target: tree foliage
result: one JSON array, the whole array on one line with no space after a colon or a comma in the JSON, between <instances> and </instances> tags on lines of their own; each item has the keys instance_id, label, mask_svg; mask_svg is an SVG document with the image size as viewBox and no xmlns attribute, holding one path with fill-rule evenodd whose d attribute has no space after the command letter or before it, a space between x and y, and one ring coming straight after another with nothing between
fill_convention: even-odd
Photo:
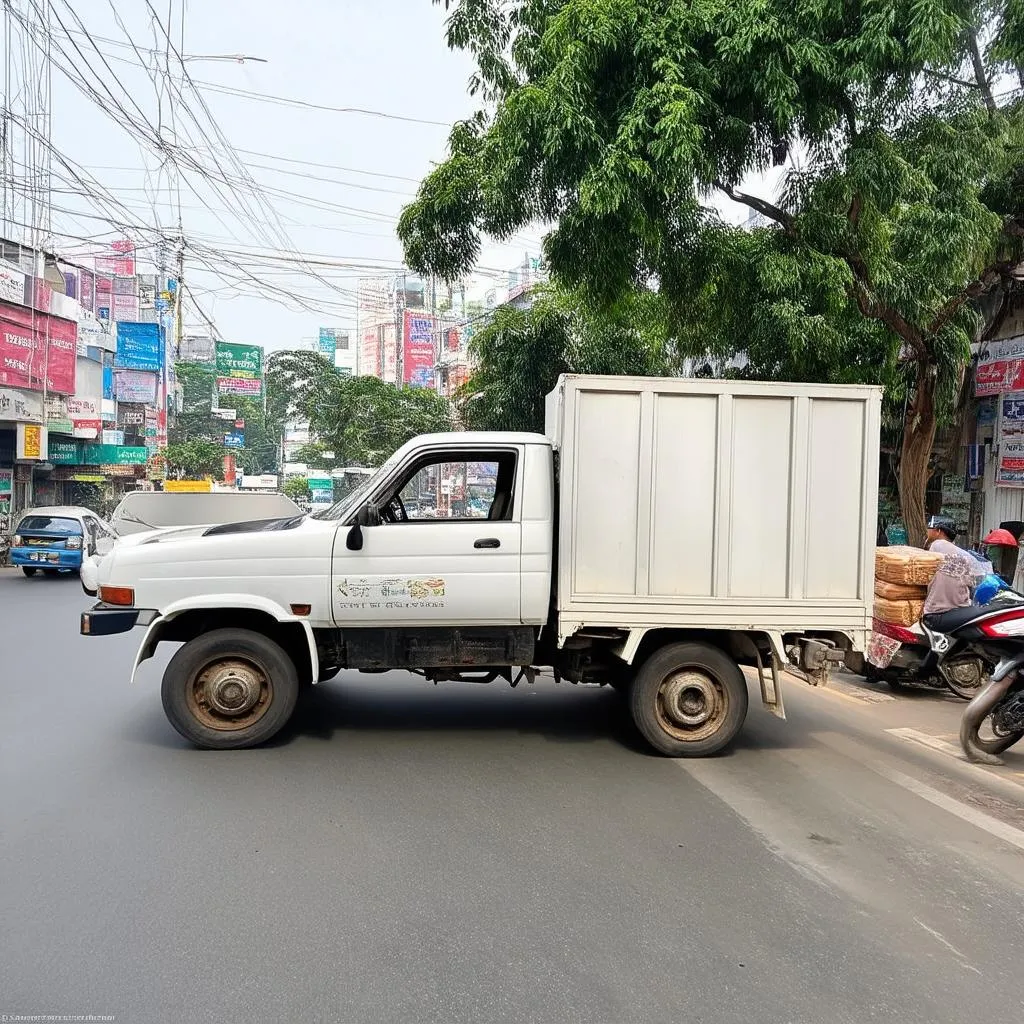
<instances>
[{"instance_id":1,"label":"tree foliage","mask_svg":"<svg viewBox=\"0 0 1024 1024\"><path fill-rule=\"evenodd\" d=\"M169 444L161 453L166 461L168 476L174 479L202 479L213 476L219 477L222 472L225 451L222 444L203 438L195 438L190 440Z\"/></svg>"},{"instance_id":2,"label":"tree foliage","mask_svg":"<svg viewBox=\"0 0 1024 1024\"><path fill-rule=\"evenodd\" d=\"M998 322L1024 240L1024 106L1012 88L1024 83L1024 7L1019 0L891 0L823 4L815 0L708 0L685 4L649 0L446 0L449 45L470 52L477 66L470 86L483 100L481 113L452 129L447 160L429 174L399 223L408 261L415 270L452 280L475 263L484 233L504 239L537 220L553 226L545 241L545 257L556 282L603 308L652 283L661 295L679 354L746 352L749 375L883 383L902 399L901 502L911 536L921 539L924 494L937 421L960 393L970 345ZM772 228L747 233L725 224L710 202L725 196L764 216ZM782 164L788 168L778 196L751 195L743 181Z\"/></svg>"},{"instance_id":3,"label":"tree foliage","mask_svg":"<svg viewBox=\"0 0 1024 1024\"><path fill-rule=\"evenodd\" d=\"M471 340L470 351L476 369L458 396L463 422L469 429L542 431L544 427L545 398L563 373L664 375L677 369L673 350L669 344L664 304L656 293L646 290L635 290L597 315L591 304L554 286L536 289L530 309L500 307Z\"/></svg>"},{"instance_id":4,"label":"tree foliage","mask_svg":"<svg viewBox=\"0 0 1024 1024\"><path fill-rule=\"evenodd\" d=\"M285 495L297 502L306 501L310 500L311 496L307 478L305 477L289 477L284 482L282 490Z\"/></svg>"},{"instance_id":5,"label":"tree foliage","mask_svg":"<svg viewBox=\"0 0 1024 1024\"><path fill-rule=\"evenodd\" d=\"M338 373L328 359L316 352L282 352L272 357L267 368L268 407L284 418L308 421L320 448L303 454L320 456L308 464L327 469L331 465L377 466L406 441L418 434L452 429L451 410L448 402L429 389L400 387L369 376L349 377ZM325 460L324 451L334 451L334 460Z\"/></svg>"}]
</instances>

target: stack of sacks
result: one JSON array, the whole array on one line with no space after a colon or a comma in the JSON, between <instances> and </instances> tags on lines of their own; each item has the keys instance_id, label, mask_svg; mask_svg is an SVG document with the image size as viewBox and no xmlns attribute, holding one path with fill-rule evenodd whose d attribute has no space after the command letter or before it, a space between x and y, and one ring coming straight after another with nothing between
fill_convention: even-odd
<instances>
[{"instance_id":1,"label":"stack of sacks","mask_svg":"<svg viewBox=\"0 0 1024 1024\"><path fill-rule=\"evenodd\" d=\"M897 625L910 626L917 622L921 617L928 586L942 561L942 556L922 549L906 546L877 547L875 561L875 591L874 616L882 621Z\"/></svg>"}]
</instances>

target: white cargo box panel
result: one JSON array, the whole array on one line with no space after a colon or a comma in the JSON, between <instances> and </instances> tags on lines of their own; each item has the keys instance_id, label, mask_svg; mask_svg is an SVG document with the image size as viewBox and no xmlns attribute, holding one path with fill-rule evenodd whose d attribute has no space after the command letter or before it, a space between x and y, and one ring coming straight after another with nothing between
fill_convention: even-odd
<instances>
[{"instance_id":1,"label":"white cargo box panel","mask_svg":"<svg viewBox=\"0 0 1024 1024\"><path fill-rule=\"evenodd\" d=\"M564 376L548 398L546 429L559 454L559 532L558 589L559 632L564 637L584 625L631 627L666 625L779 631L832 630L847 633L859 647L871 625L876 527L881 388L694 379Z\"/></svg>"}]
</instances>

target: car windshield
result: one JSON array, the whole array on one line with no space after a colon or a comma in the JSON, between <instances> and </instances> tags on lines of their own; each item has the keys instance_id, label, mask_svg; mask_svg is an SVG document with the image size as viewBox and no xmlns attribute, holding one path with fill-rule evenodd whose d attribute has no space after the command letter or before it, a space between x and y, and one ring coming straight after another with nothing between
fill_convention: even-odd
<instances>
[{"instance_id":1,"label":"car windshield","mask_svg":"<svg viewBox=\"0 0 1024 1024\"><path fill-rule=\"evenodd\" d=\"M31 515L25 517L18 526L18 532L41 532L56 533L69 536L82 534L81 524L76 520L69 518L40 515Z\"/></svg>"}]
</instances>

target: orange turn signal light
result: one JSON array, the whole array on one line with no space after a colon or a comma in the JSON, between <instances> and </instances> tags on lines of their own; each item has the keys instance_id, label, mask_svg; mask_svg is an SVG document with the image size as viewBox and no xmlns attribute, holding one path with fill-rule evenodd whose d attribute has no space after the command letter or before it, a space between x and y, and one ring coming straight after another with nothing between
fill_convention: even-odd
<instances>
[{"instance_id":1,"label":"orange turn signal light","mask_svg":"<svg viewBox=\"0 0 1024 1024\"><path fill-rule=\"evenodd\" d=\"M125 606L130 606L134 605L134 588L102 585L99 588L99 597L102 602L107 604Z\"/></svg>"},{"instance_id":2,"label":"orange turn signal light","mask_svg":"<svg viewBox=\"0 0 1024 1024\"><path fill-rule=\"evenodd\" d=\"M311 605L307 604L291 604L290 609L293 615L302 617L303 616L308 616L311 612Z\"/></svg>"}]
</instances>

